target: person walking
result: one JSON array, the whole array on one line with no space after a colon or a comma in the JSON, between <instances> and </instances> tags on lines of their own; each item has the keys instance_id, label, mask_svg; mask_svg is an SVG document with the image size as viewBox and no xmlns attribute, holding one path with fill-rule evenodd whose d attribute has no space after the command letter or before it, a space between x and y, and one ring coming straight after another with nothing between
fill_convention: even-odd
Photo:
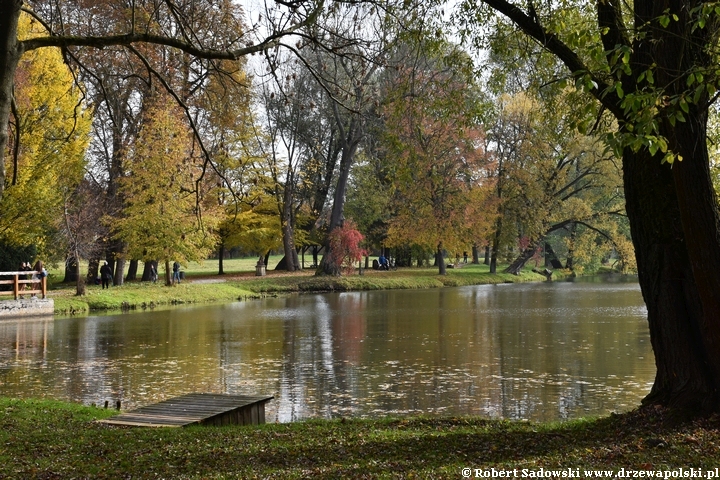
<instances>
[{"instance_id":1,"label":"person walking","mask_svg":"<svg viewBox=\"0 0 720 480\"><path fill-rule=\"evenodd\" d=\"M102 289L109 288L109 284L112 277L112 271L106 260L100 270L101 281L102 285Z\"/></svg>"},{"instance_id":2,"label":"person walking","mask_svg":"<svg viewBox=\"0 0 720 480\"><path fill-rule=\"evenodd\" d=\"M176 260L173 264L173 283L180 283L180 265Z\"/></svg>"},{"instance_id":3,"label":"person walking","mask_svg":"<svg viewBox=\"0 0 720 480\"><path fill-rule=\"evenodd\" d=\"M153 283L156 283L158 278L158 276L156 268L153 262L150 265L150 278Z\"/></svg>"}]
</instances>

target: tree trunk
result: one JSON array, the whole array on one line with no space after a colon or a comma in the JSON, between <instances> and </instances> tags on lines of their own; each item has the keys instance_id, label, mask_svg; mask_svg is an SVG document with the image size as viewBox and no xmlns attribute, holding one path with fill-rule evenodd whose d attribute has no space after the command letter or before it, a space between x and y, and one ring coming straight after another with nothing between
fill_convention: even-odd
<instances>
[{"instance_id":1,"label":"tree trunk","mask_svg":"<svg viewBox=\"0 0 720 480\"><path fill-rule=\"evenodd\" d=\"M171 286L173 285L172 280L172 274L171 270L170 261L169 259L165 259L164 263L165 269L165 282L166 286Z\"/></svg>"},{"instance_id":2,"label":"tree trunk","mask_svg":"<svg viewBox=\"0 0 720 480\"><path fill-rule=\"evenodd\" d=\"M623 158L626 202L636 254L641 288L648 310L648 318L657 371L653 387L645 402L662 404L686 411L700 413L719 410L720 366L720 305L717 294L720 290L720 247L716 201L711 181L705 137L705 112L694 111L685 123L677 124L673 130L664 132L673 142L677 152L683 156L683 161L670 166L661 164L660 158L641 152L626 151Z\"/></svg>"},{"instance_id":3,"label":"tree trunk","mask_svg":"<svg viewBox=\"0 0 720 480\"><path fill-rule=\"evenodd\" d=\"M554 250L550 244L546 242L545 245L545 267L550 267L554 269L562 269L563 267ZM575 227L575 223L573 223L573 228Z\"/></svg>"},{"instance_id":4,"label":"tree trunk","mask_svg":"<svg viewBox=\"0 0 720 480\"><path fill-rule=\"evenodd\" d=\"M479 248L477 244L473 244L472 249L472 263L476 265L480 264L479 259Z\"/></svg>"},{"instance_id":5,"label":"tree trunk","mask_svg":"<svg viewBox=\"0 0 720 480\"><path fill-rule=\"evenodd\" d=\"M636 253L641 290L648 309L648 318L651 340L656 359L657 372L653 387L645 402L653 402L701 411L712 409L717 402L717 377L711 357L718 357L718 349L708 350L709 345L703 338L706 333L702 325L703 307L682 228L682 218L673 180L673 170L685 167L685 163L671 167L660 164L659 159L638 153L626 152L623 159L625 178L626 207L631 226L633 241Z\"/></svg>"},{"instance_id":6,"label":"tree trunk","mask_svg":"<svg viewBox=\"0 0 720 480\"><path fill-rule=\"evenodd\" d=\"M495 233L493 237L491 252L489 267L490 265L490 273L495 274L497 271L497 263L498 251L500 246L501 224L502 223L500 219L498 219Z\"/></svg>"},{"instance_id":7,"label":"tree trunk","mask_svg":"<svg viewBox=\"0 0 720 480\"><path fill-rule=\"evenodd\" d=\"M218 270L218 275L224 275L224 266L223 264L225 252L225 246L224 242L220 242L220 243L218 247L218 257L219 261Z\"/></svg>"},{"instance_id":8,"label":"tree trunk","mask_svg":"<svg viewBox=\"0 0 720 480\"><path fill-rule=\"evenodd\" d=\"M312 248L313 265L314 265L316 269L319 264L318 260L318 256L319 250L317 245L313 245Z\"/></svg>"},{"instance_id":9,"label":"tree trunk","mask_svg":"<svg viewBox=\"0 0 720 480\"><path fill-rule=\"evenodd\" d=\"M628 148L623 153L623 164L626 205L637 261L641 289L648 309L648 320L657 369L655 381L645 403L656 403L694 414L720 411L720 228L715 195L710 175L706 133L709 99L704 92L686 112L685 121L672 124L660 115L660 134L667 138L669 149L683 158L671 166L661 163L661 154L651 155L646 149L635 152ZM666 95L681 95L688 84L687 76L694 66L715 66L715 60L704 48L715 41L716 26L695 30L687 12L695 5L692 1L661 3L644 0L634 2L637 21L651 23L668 11L679 17L666 28L651 28L651 37L635 41L631 63L636 76L647 68L648 60L657 65L655 83Z\"/></svg>"},{"instance_id":10,"label":"tree trunk","mask_svg":"<svg viewBox=\"0 0 720 480\"><path fill-rule=\"evenodd\" d=\"M65 269L63 283L71 283L77 281L78 269L78 262L74 256L66 258L65 265Z\"/></svg>"},{"instance_id":11,"label":"tree trunk","mask_svg":"<svg viewBox=\"0 0 720 480\"><path fill-rule=\"evenodd\" d=\"M137 279L137 275L138 265L139 261L136 259L132 259L129 264L128 271L128 272L125 278L125 281L134 281Z\"/></svg>"},{"instance_id":12,"label":"tree trunk","mask_svg":"<svg viewBox=\"0 0 720 480\"><path fill-rule=\"evenodd\" d=\"M9 133L9 122L10 118L15 74L21 54L18 47L18 21L23 3L22 0L0 0L0 73L0 120L0 200L2 197L6 183L5 153L8 147Z\"/></svg>"},{"instance_id":13,"label":"tree trunk","mask_svg":"<svg viewBox=\"0 0 720 480\"><path fill-rule=\"evenodd\" d=\"M521 270L523 269L525 265L535 254L537 252L540 241L532 241L504 271L503 269L503 273L510 273L514 275L519 275Z\"/></svg>"},{"instance_id":14,"label":"tree trunk","mask_svg":"<svg viewBox=\"0 0 720 480\"><path fill-rule=\"evenodd\" d=\"M485 248L484 257L484 262L482 262L486 265L490 265L490 247L488 244Z\"/></svg>"},{"instance_id":15,"label":"tree trunk","mask_svg":"<svg viewBox=\"0 0 720 480\"><path fill-rule=\"evenodd\" d=\"M119 286L123 285L124 281L124 272L126 261L124 257L119 257L115 263L115 267L113 280L115 286Z\"/></svg>"},{"instance_id":16,"label":"tree trunk","mask_svg":"<svg viewBox=\"0 0 720 480\"><path fill-rule=\"evenodd\" d=\"M437 247L436 256L436 261L439 271L439 275L446 275L446 265L444 260L443 251L443 246L442 242L439 242Z\"/></svg>"},{"instance_id":17,"label":"tree trunk","mask_svg":"<svg viewBox=\"0 0 720 480\"><path fill-rule=\"evenodd\" d=\"M96 280L98 277L99 271L100 259L97 258L93 258L89 261L88 266L87 281L95 285Z\"/></svg>"},{"instance_id":18,"label":"tree trunk","mask_svg":"<svg viewBox=\"0 0 720 480\"><path fill-rule=\"evenodd\" d=\"M568 255L566 261L566 268L572 271L574 270L574 253L575 241L577 233L577 224L573 223L571 227L570 234L569 246L568 251Z\"/></svg>"},{"instance_id":19,"label":"tree trunk","mask_svg":"<svg viewBox=\"0 0 720 480\"><path fill-rule=\"evenodd\" d=\"M328 236L335 228L343 226L344 220L344 207L348 182L350 171L359 142L362 137L362 133L359 126L355 126L357 130L351 129L350 134L356 136L344 143L342 152L340 165L336 187L333 198L333 204L328 231ZM331 261L332 255L328 244L325 244L326 251L321 262L320 272L328 275L339 276L341 273L341 265L336 265Z\"/></svg>"},{"instance_id":20,"label":"tree trunk","mask_svg":"<svg viewBox=\"0 0 720 480\"><path fill-rule=\"evenodd\" d=\"M151 274L151 267L154 263L155 267L157 273L157 261L145 261L144 263L142 276L141 277L141 281L144 282L152 281Z\"/></svg>"},{"instance_id":21,"label":"tree trunk","mask_svg":"<svg viewBox=\"0 0 720 480\"><path fill-rule=\"evenodd\" d=\"M292 272L300 270L299 260L297 254L294 238L293 211L292 213L293 204L292 200L293 196L292 178L289 173L287 179L283 195L283 205L281 217L283 247L285 260L284 267L288 272Z\"/></svg>"},{"instance_id":22,"label":"tree trunk","mask_svg":"<svg viewBox=\"0 0 720 480\"><path fill-rule=\"evenodd\" d=\"M76 295L79 296L85 295L86 291L85 282L81 275L79 262L75 261L73 267L74 265L74 273L76 285Z\"/></svg>"}]
</instances>

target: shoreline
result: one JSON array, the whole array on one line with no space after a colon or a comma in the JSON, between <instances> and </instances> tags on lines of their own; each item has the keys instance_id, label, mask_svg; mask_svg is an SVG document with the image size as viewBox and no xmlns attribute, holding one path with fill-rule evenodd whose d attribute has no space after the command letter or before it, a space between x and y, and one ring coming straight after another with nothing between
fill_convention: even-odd
<instances>
[{"instance_id":1,"label":"shoreline","mask_svg":"<svg viewBox=\"0 0 720 480\"><path fill-rule=\"evenodd\" d=\"M362 275L355 274L337 277L313 275L315 270L289 273L283 272L273 272L257 277L247 271L226 275L188 274L185 282L169 287L148 282L128 282L121 286L102 290L99 286L88 285L85 297L74 296L74 285L66 285L50 291L48 296L55 301L54 315L67 316L128 311L167 306L206 304L256 299L265 297L292 294L382 290L389 289L421 289L446 287L548 281L543 275L527 270L518 275L500 273L490 274L486 265L475 265L469 264L457 269L449 269L446 276L437 275L437 268L402 268L392 272L364 270ZM563 272L557 270L555 282L566 278Z\"/></svg>"}]
</instances>

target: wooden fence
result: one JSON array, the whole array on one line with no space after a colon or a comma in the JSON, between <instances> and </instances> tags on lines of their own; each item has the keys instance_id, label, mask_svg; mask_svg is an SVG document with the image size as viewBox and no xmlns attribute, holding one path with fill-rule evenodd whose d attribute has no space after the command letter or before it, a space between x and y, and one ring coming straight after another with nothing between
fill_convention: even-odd
<instances>
[{"instance_id":1,"label":"wooden fence","mask_svg":"<svg viewBox=\"0 0 720 480\"><path fill-rule=\"evenodd\" d=\"M0 295L13 295L15 300L19 299L22 296L35 296L39 294L44 299L46 298L47 286L47 277L42 276L42 272L30 271L19 271L14 272L0 272L0 285L13 285L12 290L0 290ZM32 279L33 274L38 278ZM4 279L7 277L14 277L11 279Z\"/></svg>"}]
</instances>

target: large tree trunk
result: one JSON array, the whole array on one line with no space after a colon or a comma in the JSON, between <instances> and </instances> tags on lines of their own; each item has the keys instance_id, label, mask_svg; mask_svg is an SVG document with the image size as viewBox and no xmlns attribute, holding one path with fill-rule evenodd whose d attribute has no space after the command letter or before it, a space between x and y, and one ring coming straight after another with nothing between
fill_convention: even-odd
<instances>
[{"instance_id":1,"label":"large tree trunk","mask_svg":"<svg viewBox=\"0 0 720 480\"><path fill-rule=\"evenodd\" d=\"M124 257L119 257L115 264L114 276L113 280L115 286L119 286L123 285L124 281L124 273L126 261Z\"/></svg>"},{"instance_id":2,"label":"large tree trunk","mask_svg":"<svg viewBox=\"0 0 720 480\"><path fill-rule=\"evenodd\" d=\"M152 281L151 266L154 265L156 273L158 272L158 261L144 261L143 272L141 277L141 281L144 282Z\"/></svg>"},{"instance_id":3,"label":"large tree trunk","mask_svg":"<svg viewBox=\"0 0 720 480\"><path fill-rule=\"evenodd\" d=\"M75 261L74 266L75 273L76 295L79 296L85 295L86 291L85 284L85 279L81 276L80 267L80 263ZM78 256L76 252L76 257Z\"/></svg>"},{"instance_id":4,"label":"large tree trunk","mask_svg":"<svg viewBox=\"0 0 720 480\"><path fill-rule=\"evenodd\" d=\"M125 278L125 281L134 281L137 279L137 275L138 265L139 261L136 259L132 259L129 264L128 271L128 272Z\"/></svg>"},{"instance_id":5,"label":"large tree trunk","mask_svg":"<svg viewBox=\"0 0 720 480\"><path fill-rule=\"evenodd\" d=\"M500 244L500 240L502 225L502 220L500 215L496 222L496 228L493 236L492 243L490 260L489 265L490 269L489 272L493 274L497 272L497 260L498 252Z\"/></svg>"},{"instance_id":6,"label":"large tree trunk","mask_svg":"<svg viewBox=\"0 0 720 480\"><path fill-rule=\"evenodd\" d=\"M292 188L287 185L285 187L283 202L284 201L281 219L282 225L283 244L284 256L284 269L291 272L300 270L300 266L294 239L294 231L292 209L293 208L292 201Z\"/></svg>"},{"instance_id":7,"label":"large tree trunk","mask_svg":"<svg viewBox=\"0 0 720 480\"><path fill-rule=\"evenodd\" d=\"M348 182L350 171L358 146L359 142L363 135L361 126L357 119L349 129L348 137L343 144L340 166L338 174L338 178L333 199L333 204L328 231L328 235L336 228L342 226L344 221L344 207ZM326 252L321 262L319 272L323 274L338 276L341 274L341 266L333 263L329 244L325 244Z\"/></svg>"},{"instance_id":8,"label":"large tree trunk","mask_svg":"<svg viewBox=\"0 0 720 480\"><path fill-rule=\"evenodd\" d=\"M647 155L625 152L624 160L626 207L630 222L637 260L641 290L648 309L649 329L657 367L656 379L650 394L644 401L701 411L714 408L717 401L717 375L713 371L711 357L717 357L719 352L710 350L703 338L704 333L702 326L703 306L695 279L682 224L682 217L673 179L673 171L670 166L660 164L659 159ZM673 168L684 168L684 164Z\"/></svg>"},{"instance_id":9,"label":"large tree trunk","mask_svg":"<svg viewBox=\"0 0 720 480\"><path fill-rule=\"evenodd\" d=\"M172 274L170 265L170 261L169 259L165 259L164 264L165 270L164 274L165 278L165 282L166 286L171 286L173 285L172 280Z\"/></svg>"},{"instance_id":10,"label":"large tree trunk","mask_svg":"<svg viewBox=\"0 0 720 480\"><path fill-rule=\"evenodd\" d=\"M446 265L444 259L443 245L440 241L437 246L436 257L436 263L438 267L439 271L439 275L446 275Z\"/></svg>"},{"instance_id":11,"label":"large tree trunk","mask_svg":"<svg viewBox=\"0 0 720 480\"><path fill-rule=\"evenodd\" d=\"M656 359L657 375L651 392L645 401L665 405L695 414L720 410L720 252L720 240L717 204L710 176L706 134L708 97L704 93L696 104L691 104L683 122L677 121L674 125L660 116L660 133L668 140L669 148L683 158L671 166L661 163L661 154L653 156L643 150L636 153L626 148L623 157L626 204L637 260L641 289L647 306L651 340ZM686 76L694 66L714 65L714 59L708 56L704 47L714 41L715 28L695 29L687 14L697 3L688 1L656 2L645 0L634 3L638 22L653 22L669 8L669 13L678 15L679 21L670 22L668 28L652 28L652 37L635 41L632 65L636 76L654 62L657 66L655 82L668 95L680 95L687 86Z\"/></svg>"},{"instance_id":12,"label":"large tree trunk","mask_svg":"<svg viewBox=\"0 0 720 480\"><path fill-rule=\"evenodd\" d=\"M88 264L88 271L86 281L94 285L99 275L100 258L91 258Z\"/></svg>"},{"instance_id":13,"label":"large tree trunk","mask_svg":"<svg viewBox=\"0 0 720 480\"><path fill-rule=\"evenodd\" d=\"M13 94L13 89L15 73L21 54L18 47L17 37L18 21L23 0L0 0L0 73L0 120L0 198L1 200L6 182L5 153L8 146L9 134L9 123Z\"/></svg>"},{"instance_id":14,"label":"large tree trunk","mask_svg":"<svg viewBox=\"0 0 720 480\"><path fill-rule=\"evenodd\" d=\"M221 242L218 247L218 257L219 261L218 270L218 275L224 275L224 266L225 246L224 242Z\"/></svg>"},{"instance_id":15,"label":"large tree trunk","mask_svg":"<svg viewBox=\"0 0 720 480\"><path fill-rule=\"evenodd\" d=\"M510 273L514 275L519 275L521 271L529 260L534 256L538 249L538 247L541 241L537 240L531 242L505 270L503 270L503 273Z\"/></svg>"},{"instance_id":16,"label":"large tree trunk","mask_svg":"<svg viewBox=\"0 0 720 480\"><path fill-rule=\"evenodd\" d=\"M72 283L77 281L78 270L77 266L79 261L73 256L71 256L66 259L65 263L64 276L63 283Z\"/></svg>"}]
</instances>

